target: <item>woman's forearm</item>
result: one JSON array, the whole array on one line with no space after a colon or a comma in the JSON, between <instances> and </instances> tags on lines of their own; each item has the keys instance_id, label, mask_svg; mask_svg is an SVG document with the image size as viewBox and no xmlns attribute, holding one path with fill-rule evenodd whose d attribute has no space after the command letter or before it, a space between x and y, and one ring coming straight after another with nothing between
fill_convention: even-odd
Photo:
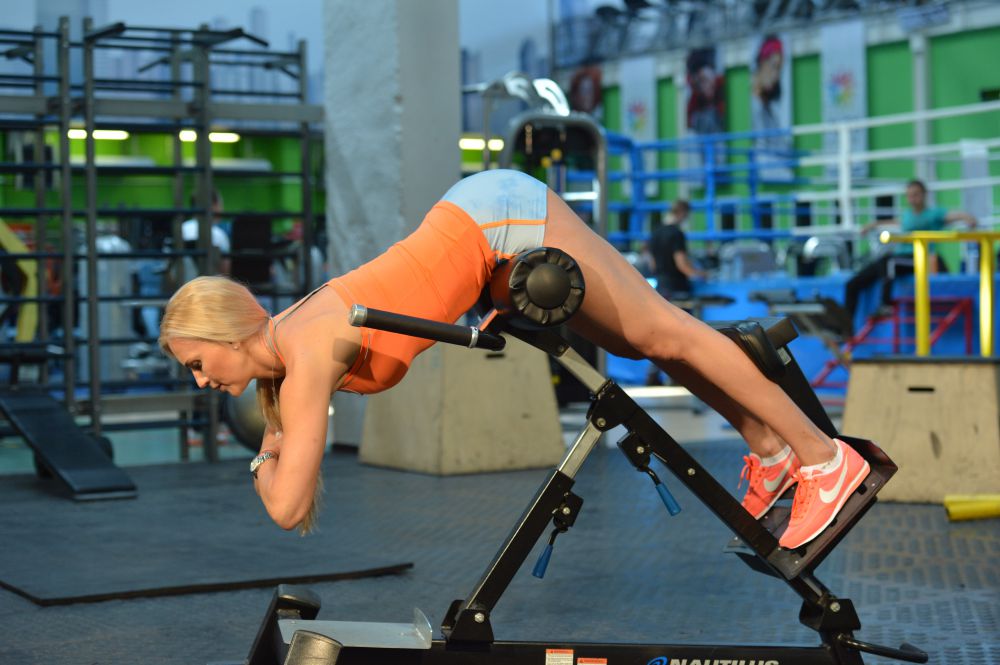
<instances>
[{"instance_id":1,"label":"woman's forearm","mask_svg":"<svg viewBox=\"0 0 1000 665\"><path fill-rule=\"evenodd\" d=\"M302 522L309 510L309 504L302 501L296 494L282 487L279 471L281 462L280 458L266 462L259 468L256 483L256 489L268 514L277 525L287 530L293 529Z\"/></svg>"},{"instance_id":2,"label":"woman's forearm","mask_svg":"<svg viewBox=\"0 0 1000 665\"><path fill-rule=\"evenodd\" d=\"M285 512L279 506L279 495L275 491L275 480L278 467L281 462L280 455L282 433L269 429L263 435L260 453L270 451L274 453L274 457L265 461L258 466L254 483L255 488L270 516L278 523L278 517Z\"/></svg>"},{"instance_id":3,"label":"woman's forearm","mask_svg":"<svg viewBox=\"0 0 1000 665\"><path fill-rule=\"evenodd\" d=\"M275 457L264 462L258 467L255 488L272 520L284 529L293 529L303 521L310 511L315 490L315 474L301 468L302 460L282 455L284 441L281 433L272 434L268 433L262 443L261 451L269 450L278 453ZM303 482L303 478L310 479Z\"/></svg>"}]
</instances>

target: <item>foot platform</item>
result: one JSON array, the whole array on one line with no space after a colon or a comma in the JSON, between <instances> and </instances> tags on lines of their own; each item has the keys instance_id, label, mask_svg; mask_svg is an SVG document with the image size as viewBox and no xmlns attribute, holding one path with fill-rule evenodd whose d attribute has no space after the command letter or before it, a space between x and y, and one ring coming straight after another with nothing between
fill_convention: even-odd
<instances>
[{"instance_id":1,"label":"foot platform","mask_svg":"<svg viewBox=\"0 0 1000 665\"><path fill-rule=\"evenodd\" d=\"M817 567L875 502L878 493L898 468L878 446L870 441L843 436L837 437L856 450L870 464L870 472L862 484L850 497L830 525L813 540L796 549L777 548L764 560L740 539L734 537L723 550L738 555L754 570L790 580ZM778 503L758 521L776 537L780 538L787 526L790 517L791 507Z\"/></svg>"}]
</instances>

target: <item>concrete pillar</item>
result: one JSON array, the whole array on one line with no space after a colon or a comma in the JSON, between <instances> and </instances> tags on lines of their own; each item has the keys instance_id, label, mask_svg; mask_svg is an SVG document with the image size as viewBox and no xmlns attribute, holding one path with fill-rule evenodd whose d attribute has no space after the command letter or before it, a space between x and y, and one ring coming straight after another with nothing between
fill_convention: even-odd
<instances>
[{"instance_id":1,"label":"concrete pillar","mask_svg":"<svg viewBox=\"0 0 1000 665\"><path fill-rule=\"evenodd\" d=\"M418 226L424 214L460 176L460 87L457 0L381 0L366 2L351 0L327 0L324 4L325 42L325 148L330 269L335 273L347 271L371 259Z\"/></svg>"},{"instance_id":2,"label":"concrete pillar","mask_svg":"<svg viewBox=\"0 0 1000 665\"><path fill-rule=\"evenodd\" d=\"M457 144L461 132L458 15L457 0L370 0L325 0L323 7L325 77L324 86L328 253L332 274L340 274L370 260L417 227L426 212L460 176L460 155ZM359 444L365 400L339 394L336 401L337 443Z\"/></svg>"}]
</instances>

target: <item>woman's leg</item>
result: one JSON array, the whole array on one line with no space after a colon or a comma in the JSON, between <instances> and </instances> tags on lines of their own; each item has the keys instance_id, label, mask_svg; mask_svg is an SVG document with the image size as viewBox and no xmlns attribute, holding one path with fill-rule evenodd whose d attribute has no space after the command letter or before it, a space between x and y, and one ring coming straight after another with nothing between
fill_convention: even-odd
<instances>
[{"instance_id":1,"label":"woman's leg","mask_svg":"<svg viewBox=\"0 0 1000 665\"><path fill-rule=\"evenodd\" d=\"M611 246L587 227L557 195L549 192L545 244L562 249L571 255L583 269L587 292L582 309L573 318L573 328L582 335L598 342L614 339L665 368L677 364L688 366L758 421L791 445L803 465L821 464L832 458L835 452L833 442L803 414L782 389L762 375L750 359L728 338L661 298L637 271Z\"/></svg>"},{"instance_id":2,"label":"woman's leg","mask_svg":"<svg viewBox=\"0 0 1000 665\"><path fill-rule=\"evenodd\" d=\"M707 381L689 366L679 362L661 362L656 365L727 420L747 443L752 452L763 458L772 456L783 450L785 443L767 426L711 383ZM577 332L588 337L589 341L620 357L636 359L646 359L644 355L626 344L622 337L592 328L581 330L577 328Z\"/></svg>"},{"instance_id":3,"label":"woman's leg","mask_svg":"<svg viewBox=\"0 0 1000 665\"><path fill-rule=\"evenodd\" d=\"M680 362L673 362L664 365L663 370L726 419L737 431L747 443L751 451L762 458L768 458L781 452L787 444L777 433L712 383L708 381L690 366Z\"/></svg>"}]
</instances>

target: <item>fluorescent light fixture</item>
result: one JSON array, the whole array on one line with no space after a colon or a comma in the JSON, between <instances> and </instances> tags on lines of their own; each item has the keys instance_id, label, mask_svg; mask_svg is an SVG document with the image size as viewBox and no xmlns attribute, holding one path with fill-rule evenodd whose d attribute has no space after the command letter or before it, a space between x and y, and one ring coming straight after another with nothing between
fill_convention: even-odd
<instances>
[{"instance_id":1,"label":"fluorescent light fixture","mask_svg":"<svg viewBox=\"0 0 1000 665\"><path fill-rule=\"evenodd\" d=\"M475 137L462 137L459 141L459 147L461 150L480 151L487 147L487 142L483 138ZM504 140L497 138L489 139L488 145L490 150L496 152L501 151L504 146Z\"/></svg>"},{"instance_id":2,"label":"fluorescent light fixture","mask_svg":"<svg viewBox=\"0 0 1000 665\"><path fill-rule=\"evenodd\" d=\"M122 130L95 129L92 136L96 140L124 140L129 138L129 132ZM67 136L71 139L87 139L87 133L85 129L78 128L68 129Z\"/></svg>"},{"instance_id":3,"label":"fluorescent light fixture","mask_svg":"<svg viewBox=\"0 0 1000 665\"><path fill-rule=\"evenodd\" d=\"M238 142L241 138L239 134L231 132L209 132L209 139L211 143L234 143ZM179 131L179 139L183 142L195 142L197 139L197 132L193 130L187 129Z\"/></svg>"},{"instance_id":4,"label":"fluorescent light fixture","mask_svg":"<svg viewBox=\"0 0 1000 665\"><path fill-rule=\"evenodd\" d=\"M209 132L209 138L210 142L217 143L237 143L241 138L239 134L231 132Z\"/></svg>"},{"instance_id":5,"label":"fluorescent light fixture","mask_svg":"<svg viewBox=\"0 0 1000 665\"><path fill-rule=\"evenodd\" d=\"M129 132L122 130L95 129L93 132L93 138L99 140L125 140L129 138Z\"/></svg>"}]
</instances>

